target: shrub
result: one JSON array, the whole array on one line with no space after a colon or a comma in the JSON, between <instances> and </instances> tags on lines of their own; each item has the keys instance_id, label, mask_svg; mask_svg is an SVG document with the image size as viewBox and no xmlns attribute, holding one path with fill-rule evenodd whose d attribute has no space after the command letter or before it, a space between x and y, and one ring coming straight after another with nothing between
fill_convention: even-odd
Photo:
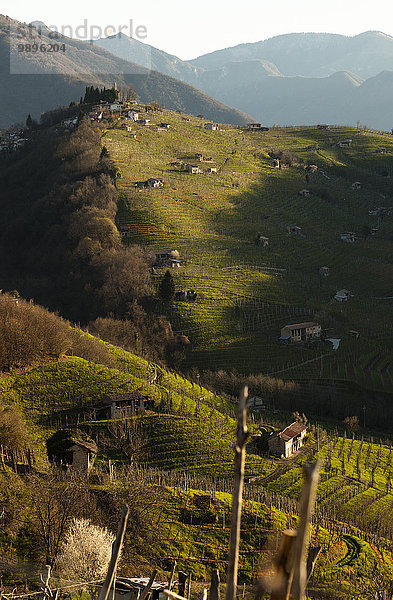
<instances>
[{"instance_id":1,"label":"shrub","mask_svg":"<svg viewBox=\"0 0 393 600\"><path fill-rule=\"evenodd\" d=\"M61 578L71 581L84 582L100 581L105 577L111 557L112 544L115 538L107 529L96 526L92 524L86 519L74 519L66 535L64 545L56 561L56 568Z\"/></svg>"}]
</instances>

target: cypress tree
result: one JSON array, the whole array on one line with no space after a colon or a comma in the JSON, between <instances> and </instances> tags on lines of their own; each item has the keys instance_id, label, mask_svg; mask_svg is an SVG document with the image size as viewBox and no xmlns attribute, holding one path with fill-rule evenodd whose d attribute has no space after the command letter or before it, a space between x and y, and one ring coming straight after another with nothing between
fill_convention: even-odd
<instances>
[{"instance_id":1,"label":"cypress tree","mask_svg":"<svg viewBox=\"0 0 393 600\"><path fill-rule=\"evenodd\" d=\"M169 270L167 270L159 286L158 292L160 297L165 300L171 301L174 297L175 293L175 284L172 276Z\"/></svg>"}]
</instances>

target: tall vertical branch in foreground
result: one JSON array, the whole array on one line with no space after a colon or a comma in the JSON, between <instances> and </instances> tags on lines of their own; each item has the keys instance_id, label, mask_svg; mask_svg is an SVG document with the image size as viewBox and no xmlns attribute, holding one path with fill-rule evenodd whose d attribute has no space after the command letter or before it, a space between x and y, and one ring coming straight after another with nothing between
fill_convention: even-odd
<instances>
[{"instance_id":1,"label":"tall vertical branch in foreground","mask_svg":"<svg viewBox=\"0 0 393 600\"><path fill-rule=\"evenodd\" d=\"M321 468L320 459L316 463L304 466L304 475L305 479L300 500L299 513L299 522L294 550L294 576L292 590L294 600L303 600L304 598L307 581L307 549L310 525L314 508L316 493L319 480L320 466Z\"/></svg>"},{"instance_id":2,"label":"tall vertical branch in foreground","mask_svg":"<svg viewBox=\"0 0 393 600\"><path fill-rule=\"evenodd\" d=\"M244 482L245 459L246 453L246 445L248 437L247 420L248 388L245 386L240 394L239 401L237 423L237 434L234 463L234 485L232 501L231 524L229 551L228 571L227 577L226 600L235 600L237 584L239 555L240 531L243 488Z\"/></svg>"}]
</instances>

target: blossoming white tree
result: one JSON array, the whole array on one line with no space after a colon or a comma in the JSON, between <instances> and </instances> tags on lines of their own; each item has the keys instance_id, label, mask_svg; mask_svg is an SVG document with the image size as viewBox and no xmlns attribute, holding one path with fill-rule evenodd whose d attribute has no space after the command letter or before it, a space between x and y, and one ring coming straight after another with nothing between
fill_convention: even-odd
<instances>
[{"instance_id":1,"label":"blossoming white tree","mask_svg":"<svg viewBox=\"0 0 393 600\"><path fill-rule=\"evenodd\" d=\"M90 582L99 581L105 578L111 557L112 545L116 537L106 529L91 524L87 519L74 519L66 535L65 541L56 561L56 569L60 577L69 581L82 582Z\"/></svg>"}]
</instances>

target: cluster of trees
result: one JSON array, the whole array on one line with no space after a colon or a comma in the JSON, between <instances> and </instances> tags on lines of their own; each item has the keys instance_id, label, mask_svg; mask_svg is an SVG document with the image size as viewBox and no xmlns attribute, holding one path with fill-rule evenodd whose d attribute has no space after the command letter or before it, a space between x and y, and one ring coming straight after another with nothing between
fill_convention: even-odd
<instances>
[{"instance_id":1,"label":"cluster of trees","mask_svg":"<svg viewBox=\"0 0 393 600\"><path fill-rule=\"evenodd\" d=\"M83 103L98 103L102 101L110 103L116 101L119 96L119 90L114 86L111 88L100 88L92 86L87 86L83 100Z\"/></svg>"},{"instance_id":2,"label":"cluster of trees","mask_svg":"<svg viewBox=\"0 0 393 600\"><path fill-rule=\"evenodd\" d=\"M114 185L115 169L106 154L101 152L100 131L84 119L75 131L58 134L51 129L43 129L37 132L31 145L19 158L0 165L0 182L3 200L0 207L0 215L4 224L0 246L0 278L4 289L18 289L21 295L60 313L67 319L85 325L91 322L91 330L110 342L122 344L127 348L155 361L172 360L172 366L184 358L184 340L175 337L168 320L160 316L154 303L155 291L150 282L150 271L154 258L151 253L137 245L124 246L115 222L118 206L118 193ZM28 357L43 356L44 351L21 345L22 325L19 332L7 331L7 339L19 336L11 351L7 345L8 360L0 346L0 369L18 364L18 346L26 348ZM58 348L46 349L47 355L58 355ZM67 351L66 345L60 342L60 351ZM41 339L38 332L31 339Z\"/></svg>"},{"instance_id":3,"label":"cluster of trees","mask_svg":"<svg viewBox=\"0 0 393 600\"><path fill-rule=\"evenodd\" d=\"M17 475L0 471L0 505L3 509L0 525L0 551L3 556L12 556L38 564L49 564L65 579L79 582L84 581L101 580L111 554L111 542L116 532L123 503L129 504L130 512L122 556L122 569L138 570L143 561L150 558L159 564L159 519L166 500L163 488L148 486L141 475L136 479L132 472L125 473L121 486L104 486L105 477L96 475L99 486L91 486L84 476L71 475L55 468L44 475L31 474L21 478ZM7 583L3 572L3 583ZM90 552L84 552L88 547Z\"/></svg>"}]
</instances>

